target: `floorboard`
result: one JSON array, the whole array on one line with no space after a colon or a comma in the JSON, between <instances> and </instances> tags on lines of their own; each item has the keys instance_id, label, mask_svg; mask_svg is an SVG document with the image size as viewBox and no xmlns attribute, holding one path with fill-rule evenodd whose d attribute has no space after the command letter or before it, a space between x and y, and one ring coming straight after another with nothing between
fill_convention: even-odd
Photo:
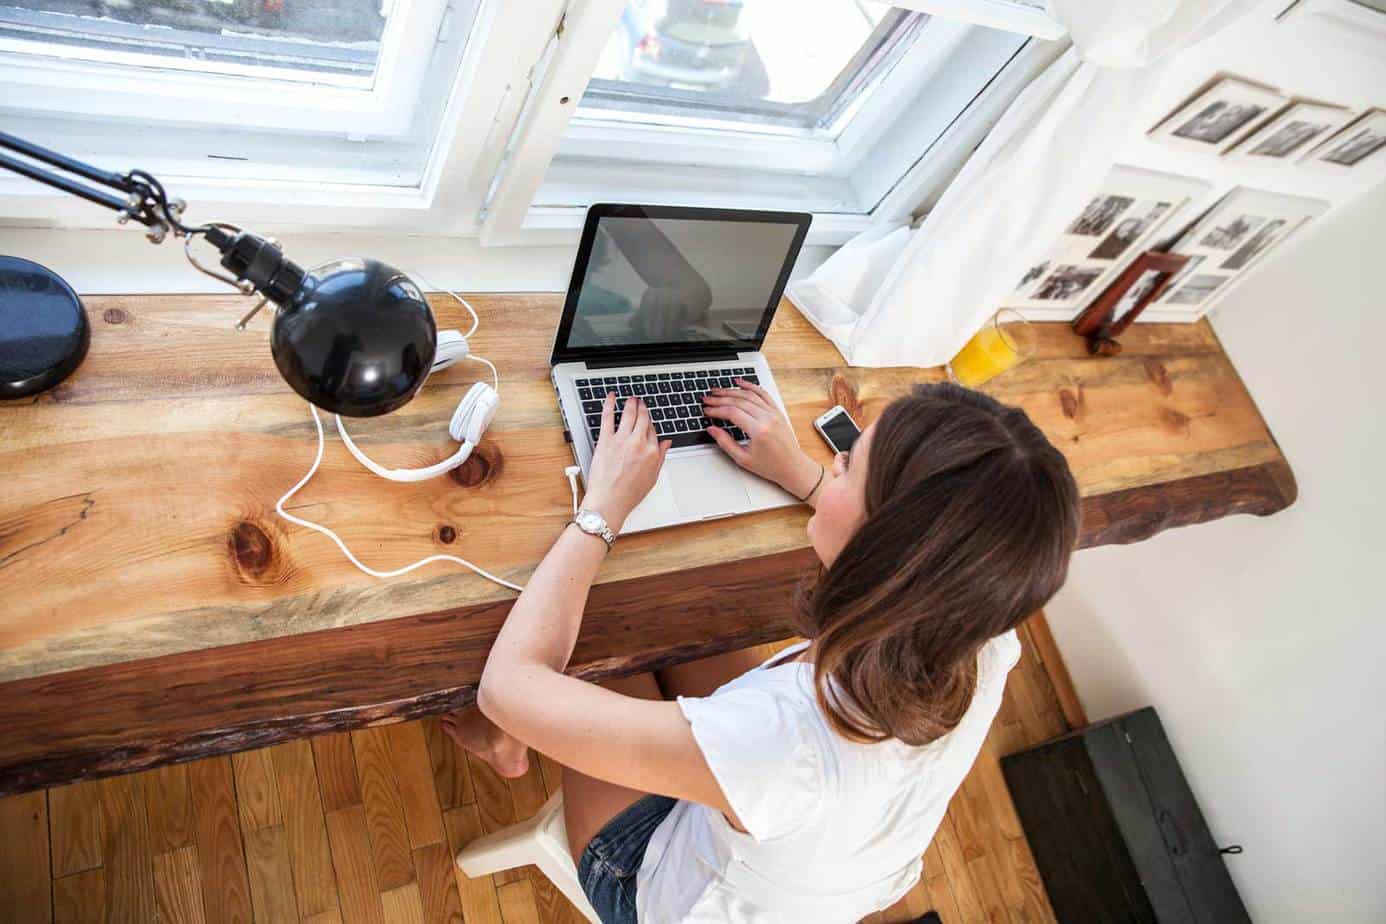
<instances>
[{"instance_id":1,"label":"floorboard","mask_svg":"<svg viewBox=\"0 0 1386 924\"><path fill-rule=\"evenodd\" d=\"M270 748L0 799L0 921L46 924L127 921L341 924L576 924L583 919L566 899L533 867L470 880L451 861L470 840L532 815L561 784L561 767L542 755L534 755L527 775L507 781L456 749L433 718L277 745ZM976 765L956 797L925 857L922 879L895 906L868 918L880 924L902 924L936 909L945 924L988 922L1054 924L1053 914L1000 771L998 758L1060 733L1083 714L1046 628L1038 619L1021 630L1022 659L1008 679L1005 700ZM760 646L759 655L770 658L782 645Z\"/></svg>"}]
</instances>

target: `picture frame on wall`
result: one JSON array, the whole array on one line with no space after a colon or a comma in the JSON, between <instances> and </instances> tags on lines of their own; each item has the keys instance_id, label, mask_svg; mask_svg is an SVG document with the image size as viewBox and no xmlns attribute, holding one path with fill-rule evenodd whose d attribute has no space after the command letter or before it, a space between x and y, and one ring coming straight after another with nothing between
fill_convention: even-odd
<instances>
[{"instance_id":1,"label":"picture frame on wall","mask_svg":"<svg viewBox=\"0 0 1386 924\"><path fill-rule=\"evenodd\" d=\"M1289 104L1290 100L1276 89L1232 76L1218 76L1205 85L1172 113L1150 129L1149 134L1164 143L1182 148L1216 154L1224 153L1239 143Z\"/></svg>"},{"instance_id":2,"label":"picture frame on wall","mask_svg":"<svg viewBox=\"0 0 1386 924\"><path fill-rule=\"evenodd\" d=\"M1146 251L1138 256L1116 278L1073 322L1074 331L1087 339L1090 353L1101 355L1116 355L1122 350L1117 339L1150 303L1160 296L1189 260L1187 255L1153 251Z\"/></svg>"},{"instance_id":3,"label":"picture frame on wall","mask_svg":"<svg viewBox=\"0 0 1386 924\"><path fill-rule=\"evenodd\" d=\"M1196 321L1214 307L1273 252L1311 220L1328 210L1329 202L1238 186L1203 214L1168 250L1189 259L1150 304L1161 311L1162 319Z\"/></svg>"},{"instance_id":4,"label":"picture frame on wall","mask_svg":"<svg viewBox=\"0 0 1386 924\"><path fill-rule=\"evenodd\" d=\"M1386 109L1371 109L1349 122L1336 133L1306 154L1303 159L1318 169L1344 173L1355 173L1382 168L1386 163Z\"/></svg>"},{"instance_id":5,"label":"picture frame on wall","mask_svg":"<svg viewBox=\"0 0 1386 924\"><path fill-rule=\"evenodd\" d=\"M1352 117L1351 111L1346 107L1304 100L1294 100L1277 115L1255 130L1228 152L1228 157L1241 161L1263 164L1292 164L1342 128Z\"/></svg>"},{"instance_id":6,"label":"picture frame on wall","mask_svg":"<svg viewBox=\"0 0 1386 924\"><path fill-rule=\"evenodd\" d=\"M1046 251L1044 259L1027 270L1001 306L1020 309L1031 319L1069 321L1097 297L1130 262L1150 247L1153 241L1170 237L1183 216L1188 215L1194 202L1206 196L1211 184L1199 179L1116 165L1093 196L1070 219L1056 242Z\"/></svg>"}]
</instances>

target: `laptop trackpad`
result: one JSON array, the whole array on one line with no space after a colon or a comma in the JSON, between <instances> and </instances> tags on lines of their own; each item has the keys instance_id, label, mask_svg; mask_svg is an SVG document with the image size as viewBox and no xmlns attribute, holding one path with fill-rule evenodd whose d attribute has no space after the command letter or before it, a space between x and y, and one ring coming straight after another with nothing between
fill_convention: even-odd
<instances>
[{"instance_id":1,"label":"laptop trackpad","mask_svg":"<svg viewBox=\"0 0 1386 924\"><path fill-rule=\"evenodd\" d=\"M736 464L720 453L702 453L692 458L667 460L663 471L672 490L680 514L692 518L700 518L744 511L749 507L749 497Z\"/></svg>"}]
</instances>

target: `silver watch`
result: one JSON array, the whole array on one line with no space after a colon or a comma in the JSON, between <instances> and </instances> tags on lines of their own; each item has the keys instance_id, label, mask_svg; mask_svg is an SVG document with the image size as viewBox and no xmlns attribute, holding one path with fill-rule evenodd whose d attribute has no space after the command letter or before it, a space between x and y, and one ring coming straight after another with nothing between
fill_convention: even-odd
<instances>
[{"instance_id":1,"label":"silver watch","mask_svg":"<svg viewBox=\"0 0 1386 924\"><path fill-rule=\"evenodd\" d=\"M614 544L616 536L600 513L586 508L580 508L572 521L585 533L599 537L605 541L609 550Z\"/></svg>"}]
</instances>

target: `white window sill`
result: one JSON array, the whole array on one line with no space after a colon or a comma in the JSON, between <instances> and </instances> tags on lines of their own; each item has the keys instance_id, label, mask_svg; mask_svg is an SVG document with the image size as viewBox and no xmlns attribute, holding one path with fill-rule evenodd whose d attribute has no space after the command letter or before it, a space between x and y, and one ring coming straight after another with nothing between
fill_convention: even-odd
<instances>
[{"instance_id":1,"label":"white window sill","mask_svg":"<svg viewBox=\"0 0 1386 924\"><path fill-rule=\"evenodd\" d=\"M567 289L576 250L576 244L482 247L475 236L403 235L392 232L309 232L279 235L287 256L306 268L342 256L369 256L422 276L426 288L446 287L468 292L561 292ZM234 294L234 290L199 273L185 261L180 243L171 239L159 246L149 244L138 229L98 230L0 227L0 252L37 261L68 281L79 294L171 294L194 293ZM812 271L833 251L832 247L805 246L793 272L794 279Z\"/></svg>"}]
</instances>

